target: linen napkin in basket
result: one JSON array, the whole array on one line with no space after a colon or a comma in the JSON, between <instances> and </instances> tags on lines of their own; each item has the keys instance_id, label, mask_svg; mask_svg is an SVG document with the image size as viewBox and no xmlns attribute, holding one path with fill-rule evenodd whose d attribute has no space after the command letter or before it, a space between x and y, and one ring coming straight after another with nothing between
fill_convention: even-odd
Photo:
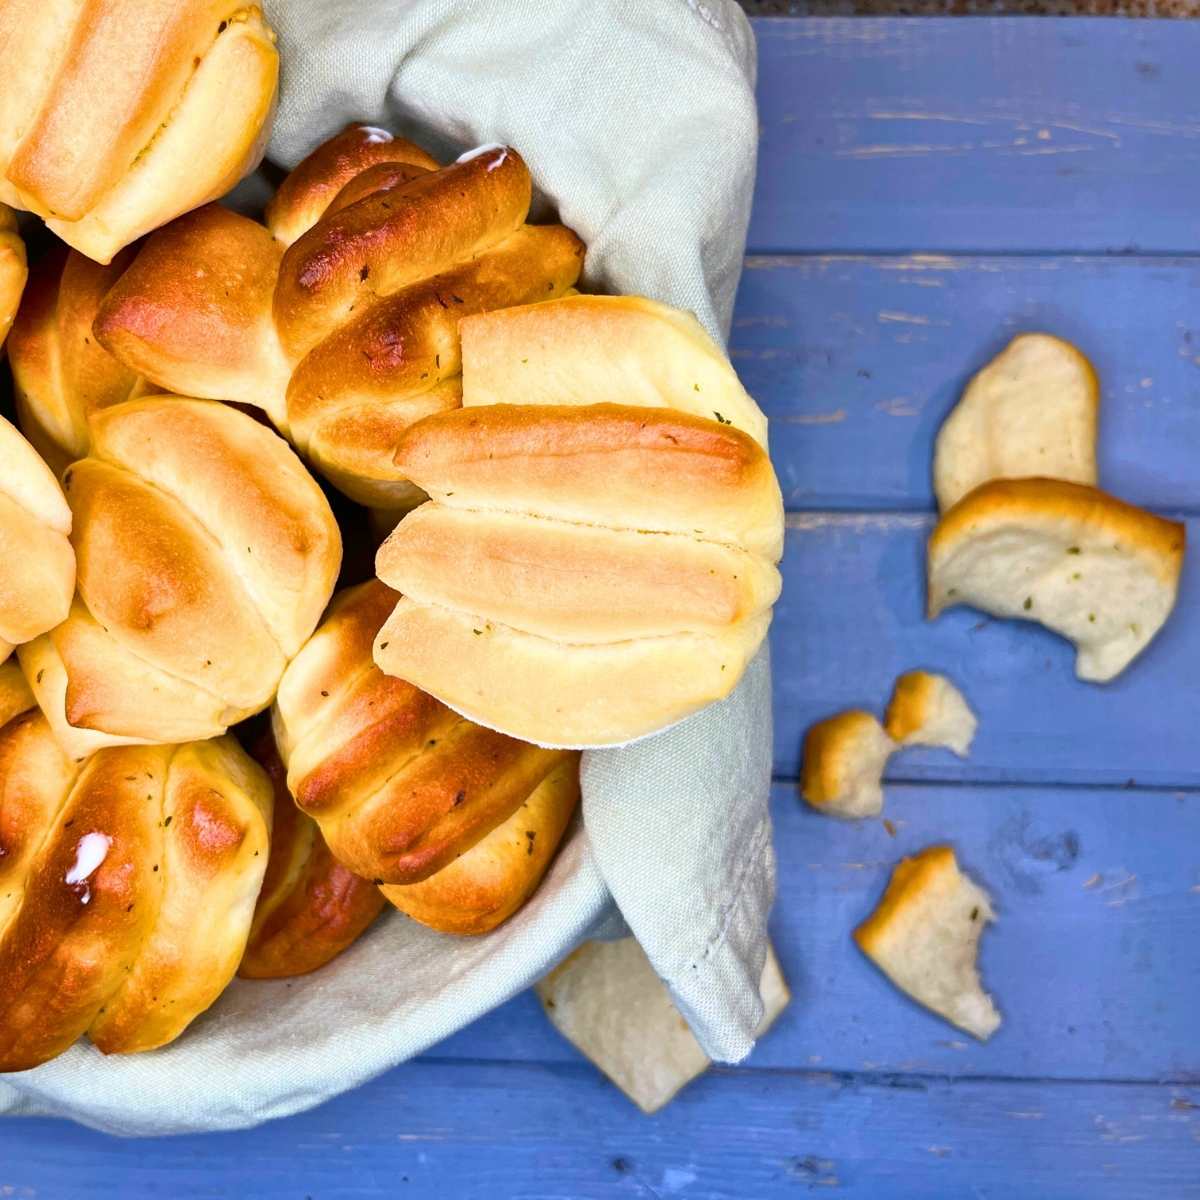
<instances>
[{"instance_id":1,"label":"linen napkin in basket","mask_svg":"<svg viewBox=\"0 0 1200 1200\"><path fill-rule=\"evenodd\" d=\"M766 919L775 888L768 801L771 755L770 680L764 649L733 696L654 738L584 755L582 819L533 901L496 933L472 940L439 935L392 913L331 966L310 978L272 983L238 981L177 1043L151 1054L106 1059L86 1042L38 1070L0 1078L0 1112L54 1114L129 1135L238 1128L301 1110L361 1083L421 1051L527 987L585 937L633 930L711 1058L733 1062L748 1054L761 1010L757 988L766 949ZM754 43L748 23L732 0L275 0L267 12L280 37L283 64L280 109L268 156L286 168L350 121L366 120L411 137L445 160L482 142L510 142L526 157L546 210L552 209L588 243L587 288L644 294L694 311L714 335L727 334L741 262L755 166Z\"/></svg>"}]
</instances>

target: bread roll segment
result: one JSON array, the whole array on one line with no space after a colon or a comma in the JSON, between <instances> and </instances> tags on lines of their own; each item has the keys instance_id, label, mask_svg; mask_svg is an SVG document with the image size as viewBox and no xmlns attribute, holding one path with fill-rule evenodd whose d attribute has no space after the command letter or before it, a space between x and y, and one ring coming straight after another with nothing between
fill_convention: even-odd
<instances>
[{"instance_id":1,"label":"bread roll segment","mask_svg":"<svg viewBox=\"0 0 1200 1200\"><path fill-rule=\"evenodd\" d=\"M464 405L512 404L591 405L604 402L685 412L743 430L765 448L767 437L767 420L741 384L727 358L692 314L637 296L578 295L549 306L530 306L475 318L463 325Z\"/></svg>"},{"instance_id":2,"label":"bread roll segment","mask_svg":"<svg viewBox=\"0 0 1200 1200\"><path fill-rule=\"evenodd\" d=\"M257 7L234 0L91 0L72 4L15 0L0 13L0 73L7 82L0 105L0 166L4 199L46 218L50 228L68 243L102 264L143 233L229 190L260 159L274 102L279 63L273 37Z\"/></svg>"},{"instance_id":3,"label":"bread roll segment","mask_svg":"<svg viewBox=\"0 0 1200 1200\"><path fill-rule=\"evenodd\" d=\"M715 635L685 633L615 642L574 645L529 634L474 615L401 598L375 641L375 661L386 674L403 676L471 720L541 746L574 747L617 744L647 735L728 694L765 638L770 618L769 612Z\"/></svg>"},{"instance_id":4,"label":"bread roll segment","mask_svg":"<svg viewBox=\"0 0 1200 1200\"><path fill-rule=\"evenodd\" d=\"M962 397L939 430L934 457L934 485L940 509L946 510L981 484L996 478L1050 477L1093 486L1097 482L1097 437L1099 386L1093 366L1075 346L1045 333L1021 334L971 379Z\"/></svg>"},{"instance_id":5,"label":"bread roll segment","mask_svg":"<svg viewBox=\"0 0 1200 1200\"><path fill-rule=\"evenodd\" d=\"M378 554L377 569L388 578L402 578L408 599L461 611L483 612L496 622L524 632L578 645L687 633L716 632L769 610L780 592L779 573L772 564L741 549L673 533L656 533L582 525L506 513L487 513L425 505L400 523Z\"/></svg>"},{"instance_id":6,"label":"bread roll segment","mask_svg":"<svg viewBox=\"0 0 1200 1200\"><path fill-rule=\"evenodd\" d=\"M267 206L265 216L270 233L285 247L289 246L316 224L345 187L357 177L381 165L407 165L431 171L438 170L439 163L414 144L378 127L356 124L349 127L320 145L289 173Z\"/></svg>"},{"instance_id":7,"label":"bread roll segment","mask_svg":"<svg viewBox=\"0 0 1200 1200\"><path fill-rule=\"evenodd\" d=\"M1103 683L1119 674L1152 640L1174 608L1186 539L1185 526L1131 506L1095 488L1057 479L995 480L979 487L948 511L935 528L928 545L928 611L931 618L957 604L968 604L1000 617L1036 621L1074 642L1077 650L1076 671L1081 679Z\"/></svg>"},{"instance_id":8,"label":"bread roll segment","mask_svg":"<svg viewBox=\"0 0 1200 1200\"><path fill-rule=\"evenodd\" d=\"M65 618L75 584L75 556L69 540L72 524L71 512L52 472L14 427L0 417L0 560L5 564L0 574L0 663L6 658L14 646L30 641Z\"/></svg>"},{"instance_id":9,"label":"bread roll segment","mask_svg":"<svg viewBox=\"0 0 1200 1200\"><path fill-rule=\"evenodd\" d=\"M133 259L132 250L123 251L104 267L75 251L62 247L45 255L34 268L8 343L18 417L22 430L59 477L70 463L86 456L91 444L88 421L94 412L134 397L144 384L135 370L120 362L105 350L92 330L101 303Z\"/></svg>"},{"instance_id":10,"label":"bread roll segment","mask_svg":"<svg viewBox=\"0 0 1200 1200\"><path fill-rule=\"evenodd\" d=\"M14 211L8 206L0 202L0 346L3 346L17 313L28 274L25 246L18 230Z\"/></svg>"},{"instance_id":11,"label":"bread roll segment","mask_svg":"<svg viewBox=\"0 0 1200 1200\"><path fill-rule=\"evenodd\" d=\"M527 901L545 873L580 800L578 763L572 757L560 763L536 786L516 811L493 829L469 851L419 883L383 885L380 890L386 899L411 918L449 933L476 934L487 932L501 924Z\"/></svg>"},{"instance_id":12,"label":"bread roll segment","mask_svg":"<svg viewBox=\"0 0 1200 1200\"><path fill-rule=\"evenodd\" d=\"M783 553L783 502L769 459L749 435L706 419L668 409L647 409L607 403L589 406L584 420L577 406L505 404L469 408L412 425L396 443L396 464L443 507L475 511L520 513L578 523L696 535L710 541L736 545L776 562Z\"/></svg>"},{"instance_id":13,"label":"bread roll segment","mask_svg":"<svg viewBox=\"0 0 1200 1200\"><path fill-rule=\"evenodd\" d=\"M125 367L181 395L240 402L264 409L277 427L286 431L285 393L292 366L282 351L271 314L271 296L282 249L259 223L212 203L180 218L147 240L127 270L114 280L95 313L94 335L111 356Z\"/></svg>"}]
</instances>

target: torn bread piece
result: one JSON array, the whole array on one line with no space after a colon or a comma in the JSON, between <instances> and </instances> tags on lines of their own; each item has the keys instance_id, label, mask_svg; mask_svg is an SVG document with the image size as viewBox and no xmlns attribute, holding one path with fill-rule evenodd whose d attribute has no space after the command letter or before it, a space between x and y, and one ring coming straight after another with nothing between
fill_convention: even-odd
<instances>
[{"instance_id":1,"label":"torn bread piece","mask_svg":"<svg viewBox=\"0 0 1200 1200\"><path fill-rule=\"evenodd\" d=\"M552 1024L648 1115L667 1104L681 1088L704 1072L711 1064L635 938L627 937L617 941L587 941L534 987ZM755 1036L762 1037L791 999L773 949L769 947L759 987L765 1010Z\"/></svg>"},{"instance_id":2,"label":"torn bread piece","mask_svg":"<svg viewBox=\"0 0 1200 1200\"><path fill-rule=\"evenodd\" d=\"M995 478L1051 477L1084 484L1097 483L1096 447L1099 386L1095 372L1087 358L1070 343L1041 332L1016 336L1007 348L974 376L938 433L934 458L934 487L939 506L944 512L979 485Z\"/></svg>"},{"instance_id":3,"label":"torn bread piece","mask_svg":"<svg viewBox=\"0 0 1200 1200\"><path fill-rule=\"evenodd\" d=\"M875 716L863 710L849 710L825 719L809 728L804 741L801 790L806 802L823 813L849 818L860 818L877 815L882 811L883 797L881 780L885 765L897 746Z\"/></svg>"},{"instance_id":4,"label":"torn bread piece","mask_svg":"<svg viewBox=\"0 0 1200 1200\"><path fill-rule=\"evenodd\" d=\"M1055 479L995 480L976 489L944 515L933 531L928 548L928 612L931 619L953 605L966 604L999 617L1036 621L1072 641L1077 647L1076 672L1080 679L1101 682L1114 678L1142 651L1162 627L1175 603L1185 544L1186 527L1127 504L1095 488Z\"/></svg>"},{"instance_id":5,"label":"torn bread piece","mask_svg":"<svg viewBox=\"0 0 1200 1200\"><path fill-rule=\"evenodd\" d=\"M982 988L977 968L978 945L983 926L995 918L988 895L959 869L952 848L937 845L900 861L876 910L853 934L857 945L896 985L915 1000L981 1040L986 1040L1000 1026L1001 1018L990 996Z\"/></svg>"},{"instance_id":6,"label":"torn bread piece","mask_svg":"<svg viewBox=\"0 0 1200 1200\"><path fill-rule=\"evenodd\" d=\"M960 757L967 757L977 726L977 720L963 695L950 680L941 675L919 670L904 673L897 679L884 721L887 735L899 745L918 745L947 748Z\"/></svg>"}]
</instances>

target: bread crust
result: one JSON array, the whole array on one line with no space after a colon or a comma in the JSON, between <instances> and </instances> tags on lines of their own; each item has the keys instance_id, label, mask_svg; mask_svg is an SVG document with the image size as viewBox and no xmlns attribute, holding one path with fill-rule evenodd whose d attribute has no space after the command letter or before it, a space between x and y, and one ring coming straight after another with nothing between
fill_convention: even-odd
<instances>
[{"instance_id":1,"label":"bread crust","mask_svg":"<svg viewBox=\"0 0 1200 1200\"><path fill-rule=\"evenodd\" d=\"M13 646L28 642L65 618L75 584L76 561L68 536L72 528L71 512L51 471L15 428L0 417L0 559L6 566L0 574L0 663L8 656Z\"/></svg>"},{"instance_id":2,"label":"bread crust","mask_svg":"<svg viewBox=\"0 0 1200 1200\"><path fill-rule=\"evenodd\" d=\"M535 747L471 723L406 681L384 675L371 660L373 641L398 597L376 580L341 593L321 627L286 672L272 713L277 742L288 767L288 787L300 807L317 821L335 857L353 871L380 884L403 885L391 899L421 922L446 932L475 932L495 926L523 903L547 867L575 805L579 755ZM497 832L523 812L541 843L533 854L513 855L512 830ZM534 803L532 798L552 775L554 780Z\"/></svg>"},{"instance_id":3,"label":"bread crust","mask_svg":"<svg viewBox=\"0 0 1200 1200\"><path fill-rule=\"evenodd\" d=\"M357 940L387 905L379 888L348 870L333 857L314 820L298 808L287 789L286 772L269 731L256 741L252 752L271 780L274 796L270 854L247 945L237 974L252 979L290 978L321 969Z\"/></svg>"},{"instance_id":4,"label":"bread crust","mask_svg":"<svg viewBox=\"0 0 1200 1200\"><path fill-rule=\"evenodd\" d=\"M323 494L282 439L246 414L214 402L159 396L142 398L93 414L91 456L71 466L64 479L75 517L71 536L79 562L77 603L47 638L22 651L32 685L54 722L84 731L82 745L95 746L87 731L102 734L101 743L135 741L176 742L210 737L270 704L286 664L315 627L333 589L342 556L339 530Z\"/></svg>"},{"instance_id":5,"label":"bread crust","mask_svg":"<svg viewBox=\"0 0 1200 1200\"><path fill-rule=\"evenodd\" d=\"M0 753L9 767L0 796L0 830L21 817L29 848L5 863L7 893L17 897L6 922L0 918L0 969L7 984L0 998L0 1071L26 1070L59 1054L86 1032L105 1053L146 1050L175 1039L225 988L241 956L266 861L271 795L268 781L230 738L182 746L129 747L99 751L80 772L56 751L43 717L30 713L0 730ZM30 788L43 791L31 804Z\"/></svg>"},{"instance_id":6,"label":"bread crust","mask_svg":"<svg viewBox=\"0 0 1200 1200\"><path fill-rule=\"evenodd\" d=\"M395 465L394 445L408 424L461 403L458 324L469 314L568 295L581 274L584 247L563 225L526 225L532 185L525 163L508 147L492 148L442 168L418 147L372 127L352 126L316 149L289 175L268 207L266 227L211 205L154 233L98 311L95 333L111 354L161 387L184 394L253 404L265 410L273 422L332 483L360 504L405 511L425 498Z\"/></svg>"},{"instance_id":7,"label":"bread crust","mask_svg":"<svg viewBox=\"0 0 1200 1200\"><path fill-rule=\"evenodd\" d=\"M138 236L230 189L261 157L277 86L278 60L273 37L258 8L238 0L90 0L73 5L15 0L0 17L0 67L8 94L0 104L0 173L4 180L4 199L44 217L54 232L88 256L105 263Z\"/></svg>"},{"instance_id":8,"label":"bread crust","mask_svg":"<svg viewBox=\"0 0 1200 1200\"><path fill-rule=\"evenodd\" d=\"M92 328L102 301L133 260L133 250L122 251L105 267L72 250L61 247L46 254L33 270L8 343L19 422L26 436L59 477L70 463L86 456L90 447L89 419L94 412L134 397L143 385L137 373L107 352Z\"/></svg>"}]
</instances>

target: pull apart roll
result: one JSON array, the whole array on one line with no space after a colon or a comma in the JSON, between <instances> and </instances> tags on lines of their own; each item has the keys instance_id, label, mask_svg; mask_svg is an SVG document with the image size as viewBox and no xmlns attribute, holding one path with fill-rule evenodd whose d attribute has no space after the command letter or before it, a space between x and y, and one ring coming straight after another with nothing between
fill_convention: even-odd
<instances>
[{"instance_id":1,"label":"pull apart roll","mask_svg":"<svg viewBox=\"0 0 1200 1200\"><path fill-rule=\"evenodd\" d=\"M26 690L24 710L0 727L0 936L0 1072L26 1070L57 1056L84 1034L106 1054L149 1050L170 1042L215 1001L232 978L243 951L267 861L272 795L267 777L230 738L178 746L124 747L100 751L81 769L64 754ZM20 678L11 664L0 668L0 713L19 705Z\"/></svg>"},{"instance_id":2,"label":"pull apart roll","mask_svg":"<svg viewBox=\"0 0 1200 1200\"><path fill-rule=\"evenodd\" d=\"M315 627L337 578L341 552L340 534L324 495L285 443L255 419L224 404L153 395L105 409L91 416L91 454L68 469L63 482L74 516L72 539L78 561L78 591L64 622L20 650L21 664L42 708L69 754L79 758L104 745L192 741L212 737L270 704L284 669Z\"/></svg>"},{"instance_id":3,"label":"pull apart roll","mask_svg":"<svg viewBox=\"0 0 1200 1200\"><path fill-rule=\"evenodd\" d=\"M409 683L384 675L371 661L372 642L398 597L376 580L340 593L321 627L286 671L272 714L276 740L287 769L288 788L301 808L317 822L333 854L349 869L380 884L386 898L417 921L448 933L482 933L505 921L531 895L547 869L579 800L579 754L538 748L471 723Z\"/></svg>"},{"instance_id":4,"label":"pull apart roll","mask_svg":"<svg viewBox=\"0 0 1200 1200\"><path fill-rule=\"evenodd\" d=\"M470 314L560 297L572 289L582 270L584 245L564 226L526 224L533 187L528 169L514 149L491 146L442 168L418 147L372 127L354 126L320 146L289 175L267 209L267 226L215 206L202 209L154 234L102 303L94 328L101 343L132 371L173 392L258 405L320 472L355 501L395 511L410 508L424 497L397 468L393 449L403 430L420 418L461 404L459 323Z\"/></svg>"},{"instance_id":5,"label":"pull apart roll","mask_svg":"<svg viewBox=\"0 0 1200 1200\"><path fill-rule=\"evenodd\" d=\"M765 636L778 590L783 528L782 497L763 444L765 421L721 353L692 317L638 298L581 296L469 319L463 325L465 408L419 421L398 442L397 463L432 499L400 523L377 552L378 577L404 595L376 639L375 660L384 672L407 679L473 721L544 746L616 745L654 732L730 693ZM669 362L661 371L656 346Z\"/></svg>"}]
</instances>

